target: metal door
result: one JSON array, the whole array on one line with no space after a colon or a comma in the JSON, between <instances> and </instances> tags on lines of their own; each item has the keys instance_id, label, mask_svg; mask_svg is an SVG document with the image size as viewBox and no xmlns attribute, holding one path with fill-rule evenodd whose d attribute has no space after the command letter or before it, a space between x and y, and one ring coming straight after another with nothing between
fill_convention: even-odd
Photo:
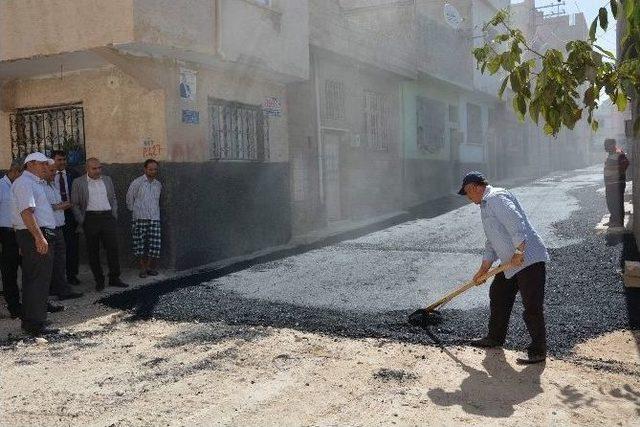
<instances>
[{"instance_id":1,"label":"metal door","mask_svg":"<svg viewBox=\"0 0 640 427\"><path fill-rule=\"evenodd\" d=\"M324 133L323 138L323 169L325 200L326 211L328 220L333 221L341 219L340 186L340 169L339 165L340 137L334 133Z\"/></svg>"}]
</instances>

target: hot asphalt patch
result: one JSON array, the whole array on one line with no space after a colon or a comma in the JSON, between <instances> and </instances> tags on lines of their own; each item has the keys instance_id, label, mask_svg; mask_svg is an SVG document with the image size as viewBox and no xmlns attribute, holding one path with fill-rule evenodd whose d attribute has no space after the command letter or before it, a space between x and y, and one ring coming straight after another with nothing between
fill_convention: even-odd
<instances>
[{"instance_id":1,"label":"hot asphalt patch","mask_svg":"<svg viewBox=\"0 0 640 427\"><path fill-rule=\"evenodd\" d=\"M485 306L463 310L443 309L443 322L427 331L410 325L405 321L412 310L398 310L367 312L307 306L249 298L231 290L226 290L205 281L227 274L232 270L201 273L198 277L175 279L108 297L101 302L112 307L133 311L133 319L155 318L178 321L220 322L232 326L268 326L294 329L352 338L379 338L405 342L432 344L463 344L470 338L482 336L486 333L488 310ZM594 234L592 228L607 211L602 196L596 193L597 186L590 185L575 190L569 193L579 201L580 209L573 212L569 219L554 224L557 233L569 239L576 239L579 243L550 250L551 261L547 268L546 307L549 353L558 356L566 355L579 343L614 330L639 328L640 294L637 290L625 290L619 272L623 251L634 253L633 239L629 236L614 236L607 240ZM528 345L528 335L523 323L521 301L517 299L514 308L506 348L523 349Z\"/></svg>"}]
</instances>

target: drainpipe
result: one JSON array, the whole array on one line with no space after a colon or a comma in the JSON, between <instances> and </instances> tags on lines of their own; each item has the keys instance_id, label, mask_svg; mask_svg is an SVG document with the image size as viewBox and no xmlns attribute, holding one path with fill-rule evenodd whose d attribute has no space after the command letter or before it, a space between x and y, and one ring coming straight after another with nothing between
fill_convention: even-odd
<instances>
[{"instance_id":1,"label":"drainpipe","mask_svg":"<svg viewBox=\"0 0 640 427\"><path fill-rule=\"evenodd\" d=\"M213 39L214 55L219 57L224 58L224 55L222 51L222 34L221 21L222 23L221 14L221 0L212 0L212 14L214 30L213 35Z\"/></svg>"},{"instance_id":2,"label":"drainpipe","mask_svg":"<svg viewBox=\"0 0 640 427\"><path fill-rule=\"evenodd\" d=\"M322 135L321 118L320 107L321 109L320 96L320 87L318 75L318 62L317 55L311 52L311 56L313 69L313 76L316 99L316 117L317 125L316 129L317 133L318 157L319 183L320 202L324 205L324 198L323 167Z\"/></svg>"}]
</instances>

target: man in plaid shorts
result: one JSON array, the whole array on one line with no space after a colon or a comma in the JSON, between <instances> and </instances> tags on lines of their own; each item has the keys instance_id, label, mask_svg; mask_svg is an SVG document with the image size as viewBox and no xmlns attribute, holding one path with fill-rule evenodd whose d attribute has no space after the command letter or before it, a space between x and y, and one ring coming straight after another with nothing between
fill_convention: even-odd
<instances>
[{"instance_id":1,"label":"man in plaid shorts","mask_svg":"<svg viewBox=\"0 0 640 427\"><path fill-rule=\"evenodd\" d=\"M162 189L161 183L156 179L158 172L158 162L152 159L144 161L144 174L136 179L130 184L126 197L127 206L132 212L132 235L134 255L139 259L140 270L139 277L155 276L159 273L155 269L156 262L160 256L161 242L161 227L159 201Z\"/></svg>"}]
</instances>

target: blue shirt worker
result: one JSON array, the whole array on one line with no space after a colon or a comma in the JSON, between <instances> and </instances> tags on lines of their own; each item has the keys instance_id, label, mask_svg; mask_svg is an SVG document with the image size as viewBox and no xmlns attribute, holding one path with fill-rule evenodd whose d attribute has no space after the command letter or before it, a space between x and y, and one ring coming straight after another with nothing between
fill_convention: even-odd
<instances>
[{"instance_id":1,"label":"blue shirt worker","mask_svg":"<svg viewBox=\"0 0 640 427\"><path fill-rule=\"evenodd\" d=\"M27 333L34 336L57 332L46 327L48 298L53 266L53 254L50 248L50 240L55 238L56 221L52 207L46 196L43 179L47 173L49 160L44 154L37 152L28 155L24 162L25 170L20 177L15 180L12 186L12 198L14 206L13 219L13 225L16 230L16 239L22 255L22 329Z\"/></svg>"},{"instance_id":2,"label":"blue shirt worker","mask_svg":"<svg viewBox=\"0 0 640 427\"><path fill-rule=\"evenodd\" d=\"M490 308L489 331L487 336L472 342L474 346L488 348L502 346L505 341L512 309L518 291L520 292L524 309L523 317L532 341L527 350L527 357L517 359L520 364L539 363L546 360L546 329L543 310L546 275L546 264L549 260L548 252L540 237L530 223L520 203L512 193L502 188L492 187L480 172L470 172L464 178L459 194L467 196L470 201L480 206L482 223L487 240L482 263L474 278L475 283L482 284L482 277L498 259L503 263L509 263L513 266L503 273L496 275L490 287Z\"/></svg>"}]
</instances>

